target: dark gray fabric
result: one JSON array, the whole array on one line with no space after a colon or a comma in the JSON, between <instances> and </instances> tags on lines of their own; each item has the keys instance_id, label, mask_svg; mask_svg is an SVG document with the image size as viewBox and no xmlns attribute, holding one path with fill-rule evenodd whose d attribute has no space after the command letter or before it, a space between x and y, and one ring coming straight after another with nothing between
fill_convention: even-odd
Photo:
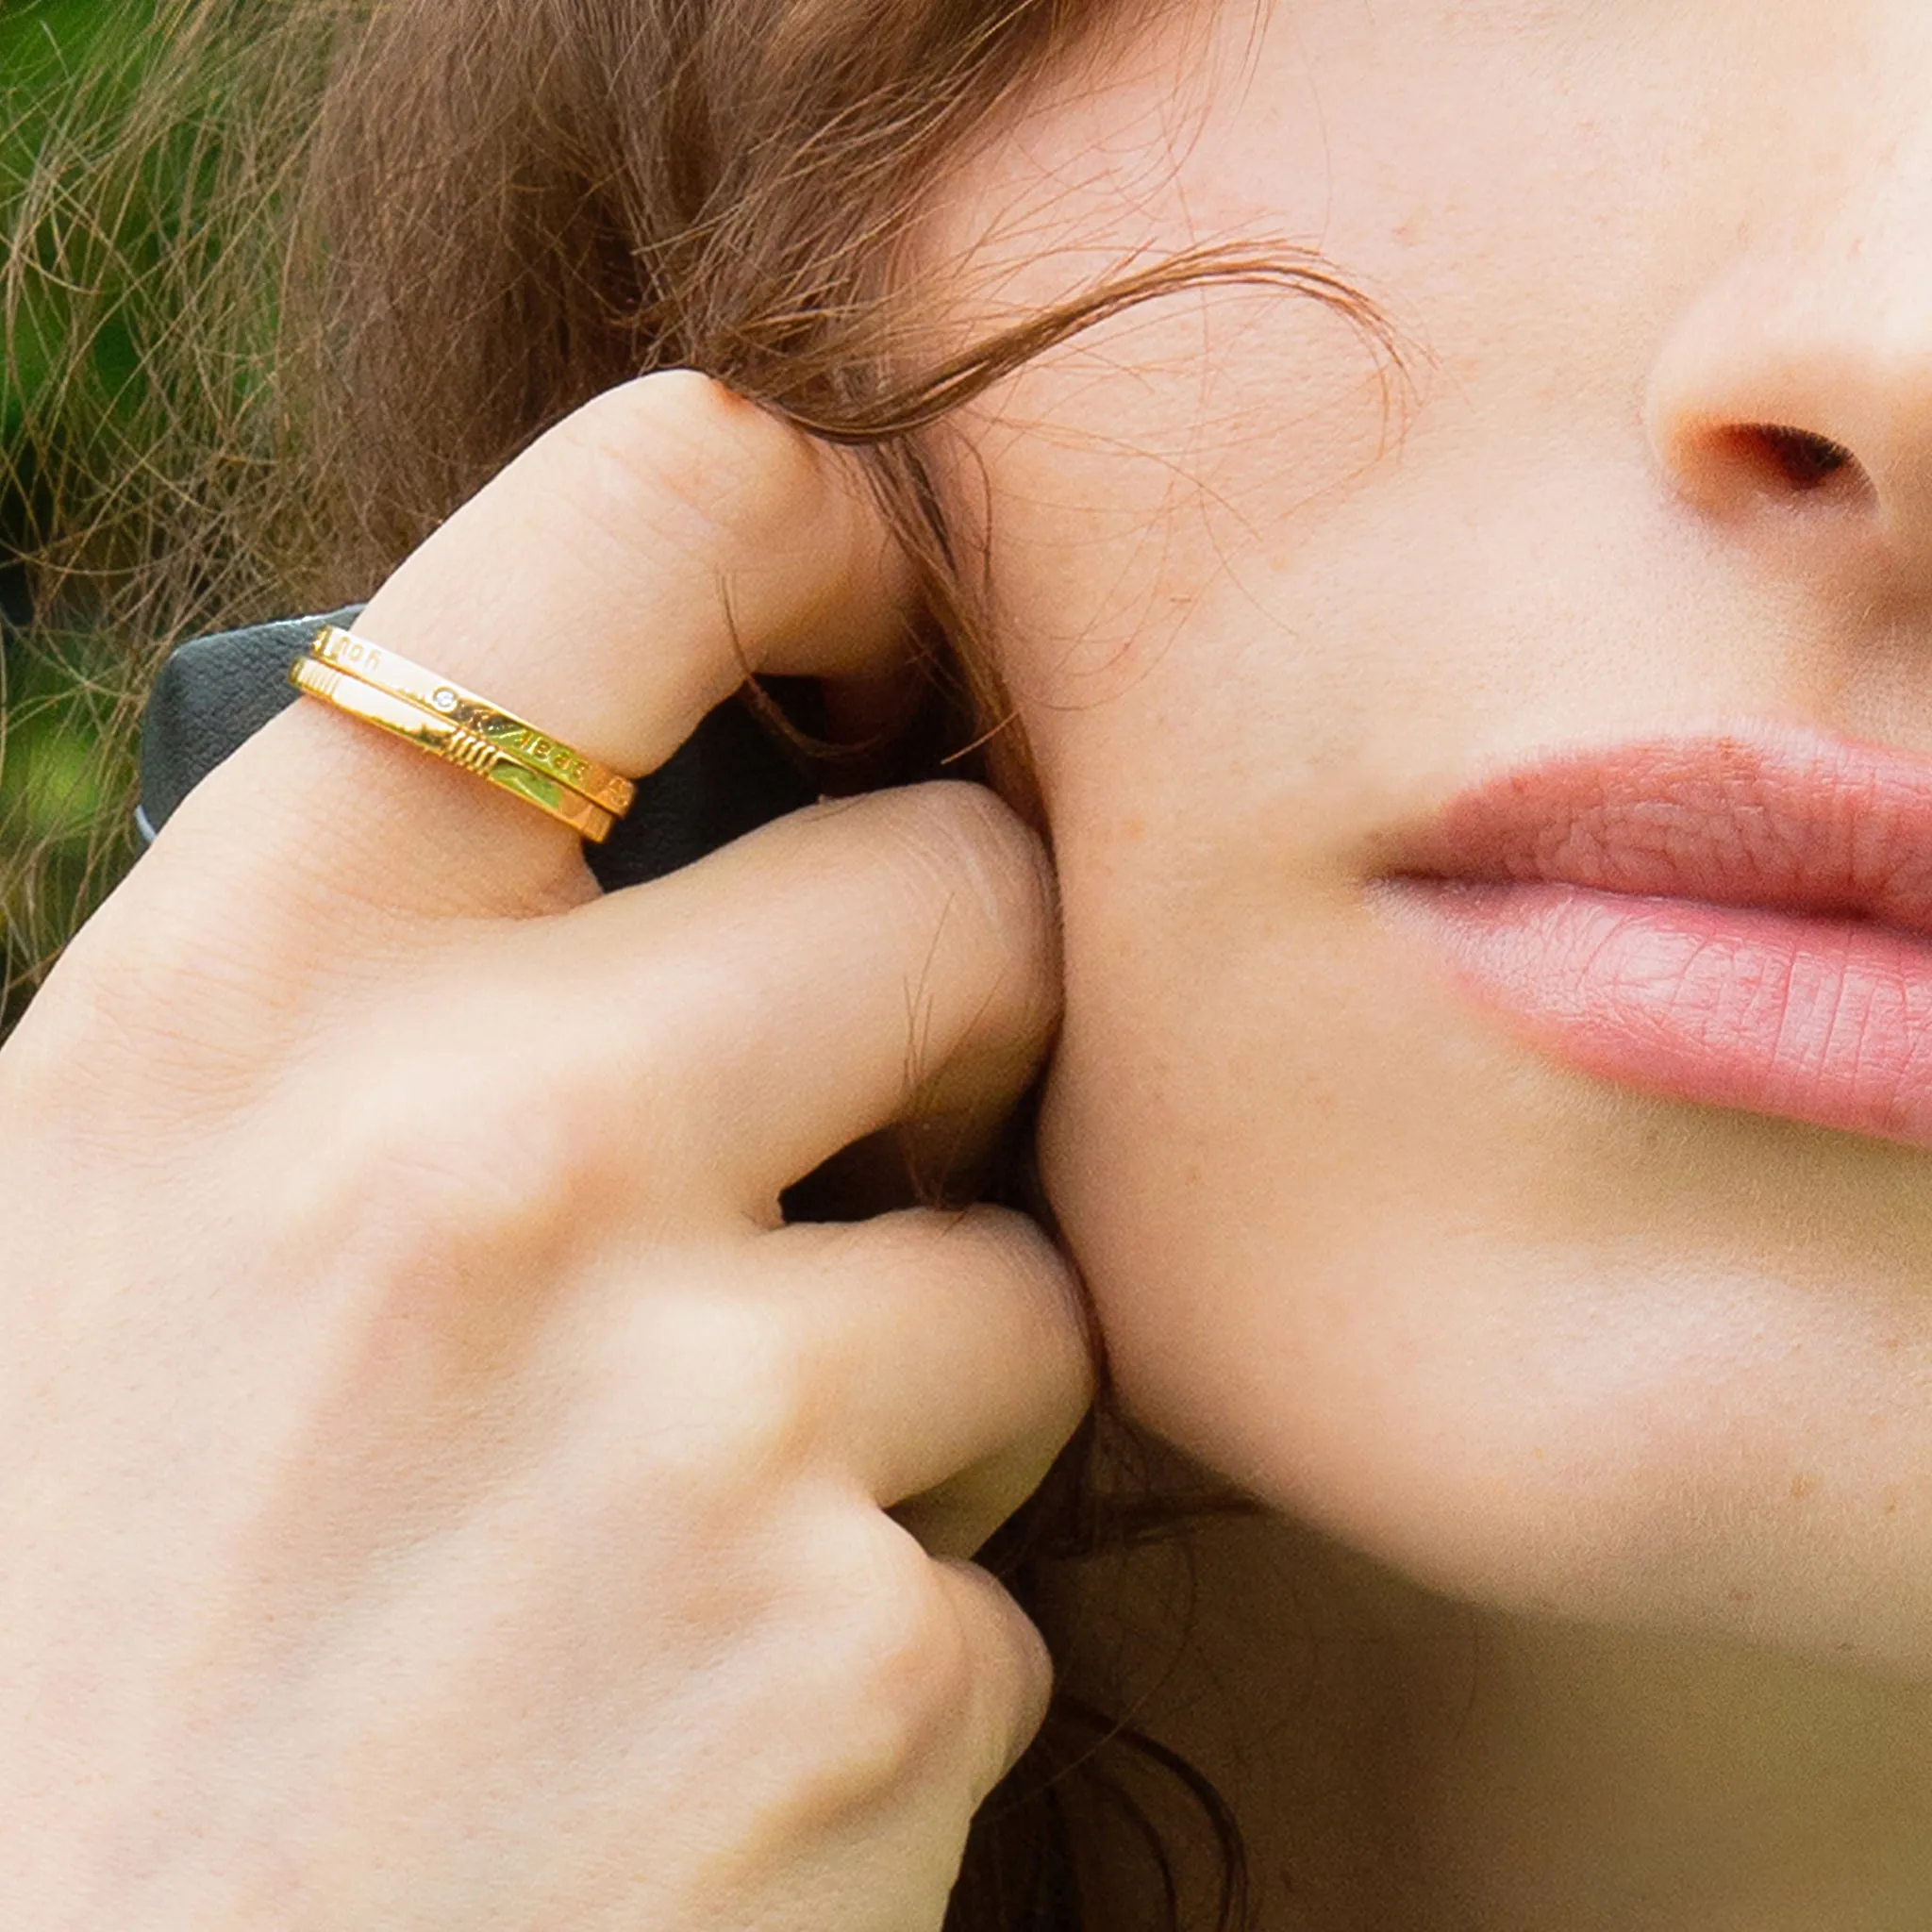
<instances>
[{"instance_id":1,"label":"dark gray fabric","mask_svg":"<svg viewBox=\"0 0 1932 1932\"><path fill-rule=\"evenodd\" d=\"M155 836L195 783L299 695L287 680L290 669L325 624L351 626L364 607L358 605L324 616L280 621L193 640L179 646L164 663L146 706L141 743L141 820L144 838Z\"/></svg>"}]
</instances>

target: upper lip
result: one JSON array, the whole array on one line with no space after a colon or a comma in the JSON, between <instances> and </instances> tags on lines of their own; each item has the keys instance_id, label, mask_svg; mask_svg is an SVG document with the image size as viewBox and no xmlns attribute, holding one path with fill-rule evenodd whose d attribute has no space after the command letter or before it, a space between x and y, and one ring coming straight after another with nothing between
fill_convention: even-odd
<instances>
[{"instance_id":1,"label":"upper lip","mask_svg":"<svg viewBox=\"0 0 1932 1932\"><path fill-rule=\"evenodd\" d=\"M1796 727L1763 726L1559 752L1464 791L1396 847L1383 875L1500 882L1550 881L1623 894L1668 897L1874 922L1917 933L1932 932L1932 759Z\"/></svg>"}]
</instances>

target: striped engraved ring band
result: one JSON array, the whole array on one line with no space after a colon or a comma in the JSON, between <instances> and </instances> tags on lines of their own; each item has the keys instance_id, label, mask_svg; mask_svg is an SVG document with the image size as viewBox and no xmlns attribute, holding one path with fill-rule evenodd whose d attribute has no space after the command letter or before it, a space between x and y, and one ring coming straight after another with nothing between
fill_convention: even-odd
<instances>
[{"instance_id":1,"label":"striped engraved ring band","mask_svg":"<svg viewBox=\"0 0 1932 1932\"><path fill-rule=\"evenodd\" d=\"M594 843L605 839L635 797L634 782L463 687L387 648L336 626L325 626L290 671L296 689L386 731L540 808Z\"/></svg>"}]
</instances>

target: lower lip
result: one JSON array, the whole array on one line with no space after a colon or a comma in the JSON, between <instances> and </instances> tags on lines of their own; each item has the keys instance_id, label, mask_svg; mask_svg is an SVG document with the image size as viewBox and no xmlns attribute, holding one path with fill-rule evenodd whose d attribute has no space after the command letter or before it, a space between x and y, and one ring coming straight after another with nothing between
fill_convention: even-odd
<instances>
[{"instance_id":1,"label":"lower lip","mask_svg":"<svg viewBox=\"0 0 1932 1932\"><path fill-rule=\"evenodd\" d=\"M1741 1108L1932 1147L1932 941L1866 923L1664 898L1635 897L1555 883L1505 884L1410 879L1398 884L1401 900L1425 909L1430 925L1447 941L1455 970L1480 1000L1506 1015L1539 1046L1590 1073L1674 1098Z\"/></svg>"}]
</instances>

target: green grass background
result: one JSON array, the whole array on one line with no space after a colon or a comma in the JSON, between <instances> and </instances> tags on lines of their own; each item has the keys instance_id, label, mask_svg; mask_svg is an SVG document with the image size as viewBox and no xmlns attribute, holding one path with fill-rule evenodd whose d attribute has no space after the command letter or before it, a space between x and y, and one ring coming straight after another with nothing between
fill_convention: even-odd
<instances>
[{"instance_id":1,"label":"green grass background","mask_svg":"<svg viewBox=\"0 0 1932 1932\"><path fill-rule=\"evenodd\" d=\"M142 401L142 344L126 291L162 237L162 185L158 175L153 192L127 205L113 234L102 235L73 202L58 199L8 269L25 288L0 352L0 922L8 981L42 953L47 933L73 920L106 881L85 866L91 827L126 802L127 758L102 756L102 732L129 641L104 633L82 609L54 613L59 628L25 628L33 610L21 560L53 515L50 475L111 461L114 425L134 420ZM151 46L156 0L0 0L0 236L12 236L36 158L57 124L106 142L127 84ZM68 348L77 325L86 331L78 370ZM19 994L0 1002L0 1024L18 1016Z\"/></svg>"}]
</instances>

